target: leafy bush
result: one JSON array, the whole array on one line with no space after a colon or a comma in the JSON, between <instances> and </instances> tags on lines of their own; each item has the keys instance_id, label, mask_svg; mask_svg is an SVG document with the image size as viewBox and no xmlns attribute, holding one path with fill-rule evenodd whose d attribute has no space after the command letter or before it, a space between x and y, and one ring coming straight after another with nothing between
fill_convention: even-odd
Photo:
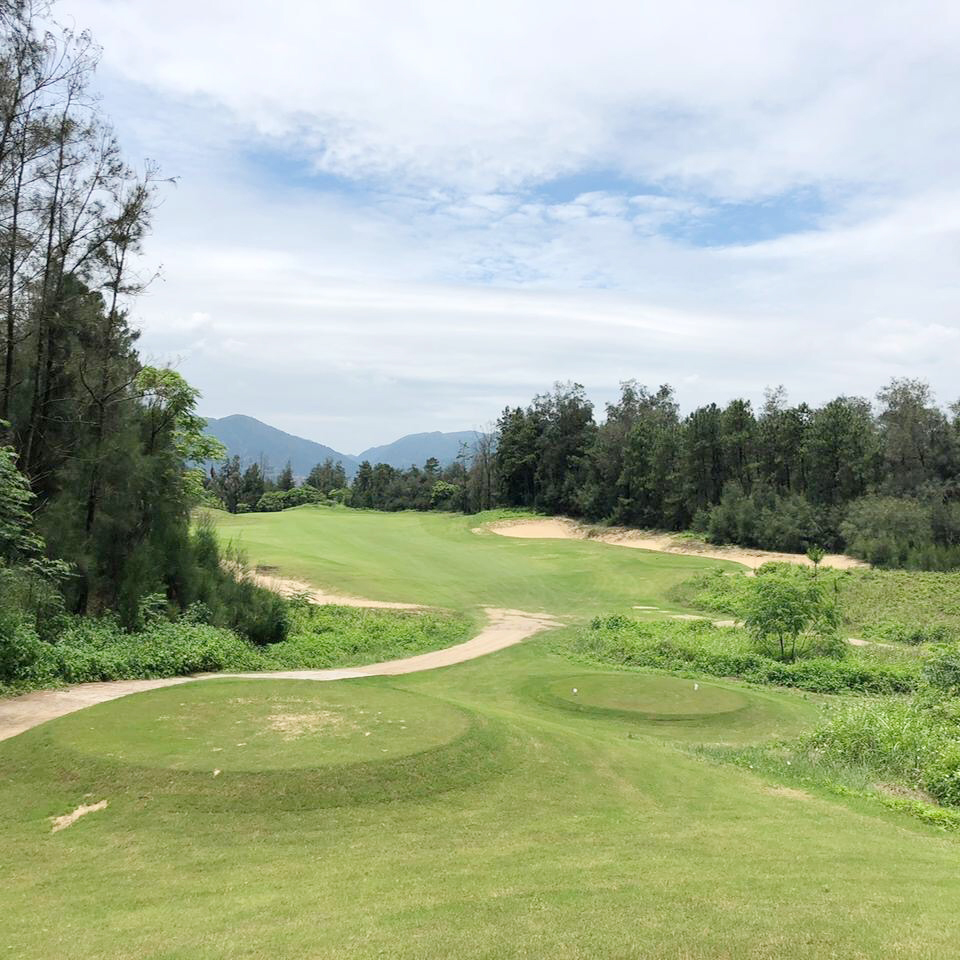
<instances>
[{"instance_id":1,"label":"leafy bush","mask_svg":"<svg viewBox=\"0 0 960 960\"><path fill-rule=\"evenodd\" d=\"M945 746L945 735L915 703L903 700L861 702L848 706L832 716L804 740L805 748L828 760L867 768L879 777L905 782L912 786L921 787L924 781L924 772L940 758Z\"/></svg>"},{"instance_id":2,"label":"leafy bush","mask_svg":"<svg viewBox=\"0 0 960 960\"><path fill-rule=\"evenodd\" d=\"M128 634L112 619L77 618L65 632L58 642L47 646L44 659L45 673L65 683L174 676L228 669L257 669L256 651L240 637L230 631L199 623L157 621L144 630Z\"/></svg>"},{"instance_id":3,"label":"leafy bush","mask_svg":"<svg viewBox=\"0 0 960 960\"><path fill-rule=\"evenodd\" d=\"M459 615L431 611L409 612L314 605L277 598L285 609L284 620L292 625L289 639L260 647L234 632L205 623L211 612L201 603L194 604L177 622L156 618L141 630L126 632L116 617L70 618L56 643L43 642L22 622L9 620L9 612L0 607L0 690L18 690L59 684L174 676L226 670L248 671L346 666L391 660L463 642L469 635L472 621Z\"/></svg>"},{"instance_id":4,"label":"leafy bush","mask_svg":"<svg viewBox=\"0 0 960 960\"><path fill-rule=\"evenodd\" d=\"M782 662L763 655L755 650L748 634L741 630L714 627L706 622L669 623L665 622L642 622L616 616L594 619L589 628L580 631L572 641L573 652L597 662L678 671L689 671L724 677L737 677L751 682L799 688L816 692L833 693L851 690L866 693L904 693L915 689L920 681L920 665L912 659L888 661L860 654L846 656L842 659L819 655L792 662Z\"/></svg>"},{"instance_id":5,"label":"leafy bush","mask_svg":"<svg viewBox=\"0 0 960 960\"><path fill-rule=\"evenodd\" d=\"M867 627L862 631L864 638L883 643L902 643L915 646L922 644L944 644L960 639L960 632L956 628L943 623L906 623L884 620Z\"/></svg>"},{"instance_id":6,"label":"leafy bush","mask_svg":"<svg viewBox=\"0 0 960 960\"><path fill-rule=\"evenodd\" d=\"M201 514L196 520L191 536L190 545L195 561L190 579L183 580L178 601L185 610L198 603L202 604L207 622L217 626L229 628L247 637L255 644L262 645L280 642L286 638L289 627L289 606L280 596L257 585L247 573L248 565L242 553L234 545L222 550L209 515Z\"/></svg>"}]
</instances>

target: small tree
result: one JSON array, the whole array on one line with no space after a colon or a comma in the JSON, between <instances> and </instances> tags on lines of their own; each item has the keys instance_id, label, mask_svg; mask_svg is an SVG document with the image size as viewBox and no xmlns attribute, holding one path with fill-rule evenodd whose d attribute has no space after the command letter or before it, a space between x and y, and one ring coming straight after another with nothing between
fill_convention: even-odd
<instances>
[{"instance_id":1,"label":"small tree","mask_svg":"<svg viewBox=\"0 0 960 960\"><path fill-rule=\"evenodd\" d=\"M816 577L818 573L820 564L826 555L824 550L820 547L812 544L808 549L806 555L813 565L814 569L814 576Z\"/></svg>"},{"instance_id":2,"label":"small tree","mask_svg":"<svg viewBox=\"0 0 960 960\"><path fill-rule=\"evenodd\" d=\"M824 637L834 633L839 623L839 613L834 599L827 594L822 581L804 575L802 571L790 572L776 570L756 576L753 580L745 598L745 624L762 650L778 649L780 659L794 661L804 646L803 638Z\"/></svg>"},{"instance_id":3,"label":"small tree","mask_svg":"<svg viewBox=\"0 0 960 960\"><path fill-rule=\"evenodd\" d=\"M291 461L288 460L281 472L277 480L277 488L281 491L290 491L294 486L294 476Z\"/></svg>"}]
</instances>

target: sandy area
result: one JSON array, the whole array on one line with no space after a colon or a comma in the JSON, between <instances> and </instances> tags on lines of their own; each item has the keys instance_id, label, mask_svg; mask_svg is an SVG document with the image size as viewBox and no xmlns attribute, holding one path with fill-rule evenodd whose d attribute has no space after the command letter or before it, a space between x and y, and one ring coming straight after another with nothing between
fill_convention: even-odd
<instances>
[{"instance_id":1,"label":"sandy area","mask_svg":"<svg viewBox=\"0 0 960 960\"><path fill-rule=\"evenodd\" d=\"M421 610L425 608L421 605L386 601L370 600L320 589L306 582L277 576L259 571L247 573L251 580L257 584L287 597L305 595L310 602L321 605L328 604L353 607L376 608L404 610Z\"/></svg>"},{"instance_id":2,"label":"sandy area","mask_svg":"<svg viewBox=\"0 0 960 960\"><path fill-rule=\"evenodd\" d=\"M399 675L448 666L476 658L515 644L541 631L562 625L559 621L547 615L495 608L486 608L488 623L476 636L459 645L406 658L361 667L253 673L215 674L154 680L135 680L80 684L61 690L44 690L0 701L0 740L7 739L42 723L95 704L155 688L226 676L250 678L297 679L328 681L375 676Z\"/></svg>"},{"instance_id":3,"label":"sandy area","mask_svg":"<svg viewBox=\"0 0 960 960\"><path fill-rule=\"evenodd\" d=\"M692 555L737 562L753 570L768 562L785 562L811 566L811 562L805 555L758 550L732 546L716 546L697 541L690 541L674 534L621 528L598 528L581 525L565 517L511 520L494 523L485 528L501 536L536 539L588 539L619 546L669 553ZM856 559L843 555L825 555L822 566L840 569L863 568L867 565Z\"/></svg>"}]
</instances>

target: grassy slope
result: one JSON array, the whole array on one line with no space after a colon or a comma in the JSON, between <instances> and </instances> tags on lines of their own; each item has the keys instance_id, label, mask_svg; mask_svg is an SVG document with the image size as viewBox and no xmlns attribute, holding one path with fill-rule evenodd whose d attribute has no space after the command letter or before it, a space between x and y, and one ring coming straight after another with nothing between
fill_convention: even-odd
<instances>
[{"instance_id":1,"label":"grassy slope","mask_svg":"<svg viewBox=\"0 0 960 960\"><path fill-rule=\"evenodd\" d=\"M253 562L276 566L282 574L368 598L419 603L459 609L488 605L582 617L604 612L630 612L633 605L665 606L665 591L700 572L720 566L737 570L736 564L693 557L665 555L589 542L509 539L490 533L475 534L470 531L486 518L445 514L406 512L392 514L309 506L278 513L237 515L215 514L221 537L238 541ZM670 609L686 610L674 603Z\"/></svg>"},{"instance_id":2,"label":"grassy slope","mask_svg":"<svg viewBox=\"0 0 960 960\"><path fill-rule=\"evenodd\" d=\"M40 728L0 746L0 871L6 880L0 934L9 956L116 958L540 957L847 958L951 956L960 935L958 845L929 828L864 806L774 790L748 771L700 761L672 744L668 734L623 717L570 712L540 694L566 677L583 682L584 668L551 655L545 638L461 666L398 679L349 682L360 700L387 686L439 698L479 719L479 741L454 740L455 749L423 754L425 778L408 768L371 782L363 767L347 776L343 806L329 806L321 795L338 790L334 775L286 769L245 774L227 766L221 778L195 771L151 771L140 751L125 760L96 759L72 747L92 720L121 726L147 709L144 700L121 700ZM813 708L801 697L760 691L754 729L737 728L736 739L794 733ZM110 807L53 836L44 817L69 811L85 800L110 799ZM290 688L271 681L232 681L227 691L250 699L290 698ZM156 723L153 735L169 738L171 728Z\"/></svg>"}]
</instances>

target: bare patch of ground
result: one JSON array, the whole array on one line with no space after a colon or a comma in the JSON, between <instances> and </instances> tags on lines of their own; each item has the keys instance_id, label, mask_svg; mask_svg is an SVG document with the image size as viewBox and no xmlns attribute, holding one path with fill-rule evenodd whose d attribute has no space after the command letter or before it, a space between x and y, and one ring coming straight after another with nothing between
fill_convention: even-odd
<instances>
[{"instance_id":1,"label":"bare patch of ground","mask_svg":"<svg viewBox=\"0 0 960 960\"><path fill-rule=\"evenodd\" d=\"M660 552L700 556L715 559L730 560L754 570L768 562L785 562L811 566L811 562L805 555L748 549L740 547L712 545L675 534L624 528L600 528L583 525L566 518L557 517L499 521L485 528L503 536L536 539L588 539L619 546ZM831 554L824 557L821 565L840 569L865 568L866 564L848 556Z\"/></svg>"},{"instance_id":2,"label":"bare patch of ground","mask_svg":"<svg viewBox=\"0 0 960 960\"><path fill-rule=\"evenodd\" d=\"M874 786L881 792L890 796L902 797L933 805L937 804L936 799L931 795L923 790L912 788L898 784L882 783L878 783Z\"/></svg>"},{"instance_id":3,"label":"bare patch of ground","mask_svg":"<svg viewBox=\"0 0 960 960\"><path fill-rule=\"evenodd\" d=\"M320 730L341 727L346 722L343 716L332 711L319 710L308 713L288 714L278 714L268 717L269 729L284 734L283 740L294 740L305 735L316 733Z\"/></svg>"},{"instance_id":4,"label":"bare patch of ground","mask_svg":"<svg viewBox=\"0 0 960 960\"><path fill-rule=\"evenodd\" d=\"M57 817L51 818L53 823L52 832L56 832L68 828L80 818L90 813L106 809L109 802L105 799L96 803L88 805L82 804L70 813Z\"/></svg>"},{"instance_id":5,"label":"bare patch of ground","mask_svg":"<svg viewBox=\"0 0 960 960\"><path fill-rule=\"evenodd\" d=\"M874 646L889 649L898 649L895 645L883 642L866 640L861 638L848 638L847 641L850 645L862 647Z\"/></svg>"},{"instance_id":6,"label":"bare patch of ground","mask_svg":"<svg viewBox=\"0 0 960 960\"><path fill-rule=\"evenodd\" d=\"M398 675L454 665L511 646L541 631L561 626L561 622L546 614L496 608L484 608L489 622L474 638L455 646L402 659L354 668L223 674L219 673L155 680L137 680L82 684L60 690L39 691L0 702L0 740L7 739L45 722L94 704L154 688L225 676L250 678L301 679L328 681L385 675Z\"/></svg>"}]
</instances>

